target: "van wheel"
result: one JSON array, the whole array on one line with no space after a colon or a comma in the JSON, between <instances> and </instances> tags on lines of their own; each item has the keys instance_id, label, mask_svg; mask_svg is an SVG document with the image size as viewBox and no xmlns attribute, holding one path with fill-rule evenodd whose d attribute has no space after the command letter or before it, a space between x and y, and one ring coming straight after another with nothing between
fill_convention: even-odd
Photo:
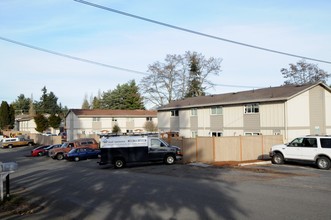
<instances>
[{"instance_id":1,"label":"van wheel","mask_svg":"<svg viewBox=\"0 0 331 220\"><path fill-rule=\"evenodd\" d=\"M329 159L326 157L321 157L317 159L317 165L319 169L323 169L326 170L330 169L331 164L330 159Z\"/></svg>"},{"instance_id":2,"label":"van wheel","mask_svg":"<svg viewBox=\"0 0 331 220\"><path fill-rule=\"evenodd\" d=\"M116 169L123 168L125 165L125 163L123 159L119 158L117 159L115 159L114 166Z\"/></svg>"},{"instance_id":3,"label":"van wheel","mask_svg":"<svg viewBox=\"0 0 331 220\"><path fill-rule=\"evenodd\" d=\"M167 155L165 158L165 163L168 165L174 164L175 160L175 157L172 155Z\"/></svg>"},{"instance_id":4,"label":"van wheel","mask_svg":"<svg viewBox=\"0 0 331 220\"><path fill-rule=\"evenodd\" d=\"M272 158L272 163L275 164L283 164L284 162L284 158L282 154L280 153L276 153Z\"/></svg>"},{"instance_id":5,"label":"van wheel","mask_svg":"<svg viewBox=\"0 0 331 220\"><path fill-rule=\"evenodd\" d=\"M57 160L62 160L64 157L64 155L60 153L61 154L57 154L56 156Z\"/></svg>"}]
</instances>

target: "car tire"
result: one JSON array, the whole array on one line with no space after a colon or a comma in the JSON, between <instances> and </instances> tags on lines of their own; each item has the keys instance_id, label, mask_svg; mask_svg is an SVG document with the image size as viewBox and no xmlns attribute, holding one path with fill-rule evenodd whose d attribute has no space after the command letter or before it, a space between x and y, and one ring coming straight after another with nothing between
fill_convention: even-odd
<instances>
[{"instance_id":1,"label":"car tire","mask_svg":"<svg viewBox=\"0 0 331 220\"><path fill-rule=\"evenodd\" d=\"M330 169L331 165L330 159L326 157L321 157L319 158L318 158L316 163L319 169L327 170Z\"/></svg>"},{"instance_id":2,"label":"car tire","mask_svg":"<svg viewBox=\"0 0 331 220\"><path fill-rule=\"evenodd\" d=\"M12 145L8 145L8 149L9 147L10 149L14 146Z\"/></svg>"},{"instance_id":3,"label":"car tire","mask_svg":"<svg viewBox=\"0 0 331 220\"><path fill-rule=\"evenodd\" d=\"M175 156L173 155L166 155L165 159L164 160L165 164L170 165L174 164L175 160Z\"/></svg>"},{"instance_id":4,"label":"car tire","mask_svg":"<svg viewBox=\"0 0 331 220\"><path fill-rule=\"evenodd\" d=\"M64 159L64 155L61 153L60 153L56 155L56 159L59 160L63 160Z\"/></svg>"},{"instance_id":5,"label":"car tire","mask_svg":"<svg viewBox=\"0 0 331 220\"><path fill-rule=\"evenodd\" d=\"M277 154L273 155L272 159L272 163L275 164L283 164L284 162L284 158L282 154L280 153L275 153Z\"/></svg>"},{"instance_id":6,"label":"car tire","mask_svg":"<svg viewBox=\"0 0 331 220\"><path fill-rule=\"evenodd\" d=\"M44 153L40 152L39 151L38 156L43 156L43 154Z\"/></svg>"},{"instance_id":7,"label":"car tire","mask_svg":"<svg viewBox=\"0 0 331 220\"><path fill-rule=\"evenodd\" d=\"M34 145L32 143L28 143L28 146L32 147L30 146Z\"/></svg>"},{"instance_id":8,"label":"car tire","mask_svg":"<svg viewBox=\"0 0 331 220\"><path fill-rule=\"evenodd\" d=\"M125 161L124 160L120 158L116 158L114 162L114 167L117 169L123 168L125 165Z\"/></svg>"},{"instance_id":9,"label":"car tire","mask_svg":"<svg viewBox=\"0 0 331 220\"><path fill-rule=\"evenodd\" d=\"M75 157L74 160L75 161L77 162L81 159L79 157Z\"/></svg>"}]
</instances>

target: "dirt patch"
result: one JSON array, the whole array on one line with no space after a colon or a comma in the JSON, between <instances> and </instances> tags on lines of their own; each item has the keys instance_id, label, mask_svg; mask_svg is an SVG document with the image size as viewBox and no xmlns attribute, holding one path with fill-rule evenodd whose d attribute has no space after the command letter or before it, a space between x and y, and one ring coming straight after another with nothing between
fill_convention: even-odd
<instances>
[{"instance_id":1,"label":"dirt patch","mask_svg":"<svg viewBox=\"0 0 331 220\"><path fill-rule=\"evenodd\" d=\"M264 162L267 160L247 160L245 161L230 161L218 162L214 162L210 164L214 166L233 167L237 167L241 164L253 163Z\"/></svg>"},{"instance_id":2,"label":"dirt patch","mask_svg":"<svg viewBox=\"0 0 331 220\"><path fill-rule=\"evenodd\" d=\"M10 198L5 198L4 201L0 201L0 219L11 216L18 215L23 216L21 215L26 215L33 214L40 211L40 210L44 209L44 207L39 205L35 202L32 202L27 198L23 196L19 195L11 195Z\"/></svg>"}]
</instances>

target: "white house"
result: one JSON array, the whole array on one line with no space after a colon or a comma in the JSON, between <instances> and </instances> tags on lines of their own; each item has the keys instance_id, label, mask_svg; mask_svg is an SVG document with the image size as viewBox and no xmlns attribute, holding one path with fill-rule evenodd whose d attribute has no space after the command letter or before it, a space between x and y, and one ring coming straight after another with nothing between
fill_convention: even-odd
<instances>
[{"instance_id":1,"label":"white house","mask_svg":"<svg viewBox=\"0 0 331 220\"><path fill-rule=\"evenodd\" d=\"M28 115L19 115L15 117L15 130L30 133L40 133L35 130L36 127L36 124L33 117Z\"/></svg>"},{"instance_id":2,"label":"white house","mask_svg":"<svg viewBox=\"0 0 331 220\"><path fill-rule=\"evenodd\" d=\"M331 134L331 91L329 87L321 82L316 84L309 84L300 86L290 85L238 92L215 95L187 98L183 100L174 101L158 109L158 126L160 132L176 132L181 136L187 137L204 136L226 136L249 135L271 135L278 134L283 135L285 141L289 141L299 135L320 134L318 135Z\"/></svg>"},{"instance_id":3,"label":"white house","mask_svg":"<svg viewBox=\"0 0 331 220\"><path fill-rule=\"evenodd\" d=\"M145 128L146 122L153 122L156 127L157 125L157 111L145 110L111 110L89 109L70 109L66 115L65 121L67 134L67 139L72 140L76 138L82 134L86 134L86 135L112 132L112 130L115 125L118 125L122 133L141 132L146 132Z\"/></svg>"},{"instance_id":4,"label":"white house","mask_svg":"<svg viewBox=\"0 0 331 220\"><path fill-rule=\"evenodd\" d=\"M15 118L15 130L26 133L37 134L40 132L36 131L36 124L33 116L27 115L17 115ZM51 127L49 127L45 132L53 134L58 134L60 131L60 129L55 129ZM43 115L47 118L51 115L48 114Z\"/></svg>"}]
</instances>

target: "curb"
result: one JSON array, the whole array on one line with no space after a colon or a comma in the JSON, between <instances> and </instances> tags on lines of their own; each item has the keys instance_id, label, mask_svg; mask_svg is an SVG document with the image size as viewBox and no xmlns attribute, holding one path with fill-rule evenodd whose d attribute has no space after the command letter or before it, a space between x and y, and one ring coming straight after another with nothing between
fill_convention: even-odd
<instances>
[{"instance_id":1,"label":"curb","mask_svg":"<svg viewBox=\"0 0 331 220\"><path fill-rule=\"evenodd\" d=\"M260 162L256 162L248 163L244 163L238 164L238 166L242 166L257 165L264 165L271 164L271 161L262 161Z\"/></svg>"}]
</instances>

